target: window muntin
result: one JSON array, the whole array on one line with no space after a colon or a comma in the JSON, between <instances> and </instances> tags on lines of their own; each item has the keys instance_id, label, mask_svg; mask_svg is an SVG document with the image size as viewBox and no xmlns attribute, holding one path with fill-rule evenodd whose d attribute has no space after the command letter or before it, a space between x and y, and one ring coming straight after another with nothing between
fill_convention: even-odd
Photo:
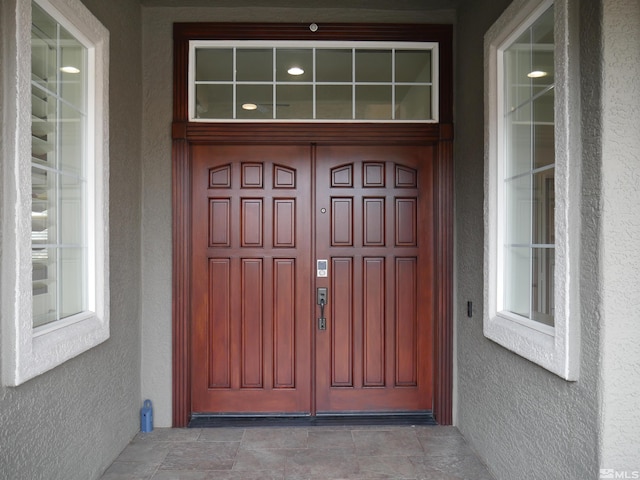
<instances>
[{"instance_id":1,"label":"window muntin","mask_svg":"<svg viewBox=\"0 0 640 480\"><path fill-rule=\"evenodd\" d=\"M501 177L502 201L499 206L502 225L503 250L499 252L499 275L503 276L501 283L504 287L499 311L553 327L554 323L555 209L554 64L554 14L552 5L540 15L515 39L499 51L502 56L502 72L497 72L503 79L503 124L504 131Z\"/></svg>"},{"instance_id":2,"label":"window muntin","mask_svg":"<svg viewBox=\"0 0 640 480\"><path fill-rule=\"evenodd\" d=\"M86 98L88 79L87 48L35 2L32 7L31 68L32 110L32 183L32 218L33 324L34 328L72 316L88 309L88 260L87 207L87 167L88 155L86 138L87 120Z\"/></svg>"},{"instance_id":3,"label":"window muntin","mask_svg":"<svg viewBox=\"0 0 640 480\"><path fill-rule=\"evenodd\" d=\"M419 43L378 44L373 42L306 42L303 46L289 42L272 42L268 46L263 42L231 42L197 41L190 44L190 120L195 121L360 121L437 122L437 71L437 44Z\"/></svg>"}]
</instances>

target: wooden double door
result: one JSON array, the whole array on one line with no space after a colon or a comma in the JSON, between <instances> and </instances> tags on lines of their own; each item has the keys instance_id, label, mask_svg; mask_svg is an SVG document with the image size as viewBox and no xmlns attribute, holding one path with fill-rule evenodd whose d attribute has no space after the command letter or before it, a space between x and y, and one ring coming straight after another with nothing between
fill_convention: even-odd
<instances>
[{"instance_id":1,"label":"wooden double door","mask_svg":"<svg viewBox=\"0 0 640 480\"><path fill-rule=\"evenodd\" d=\"M434 146L242 145L192 144L189 152L191 167L191 242L190 357L191 413L272 413L315 414L345 412L399 412L431 410L433 405L434 226ZM318 289L327 289L326 307L318 304Z\"/></svg>"}]
</instances>

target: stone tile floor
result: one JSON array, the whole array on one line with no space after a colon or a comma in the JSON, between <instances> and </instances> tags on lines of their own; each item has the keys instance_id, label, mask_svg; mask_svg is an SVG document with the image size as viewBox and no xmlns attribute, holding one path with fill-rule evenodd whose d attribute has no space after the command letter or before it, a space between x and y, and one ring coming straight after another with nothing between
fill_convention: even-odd
<instances>
[{"instance_id":1,"label":"stone tile floor","mask_svg":"<svg viewBox=\"0 0 640 480\"><path fill-rule=\"evenodd\" d=\"M455 427L431 426L395 426L315 427L278 427L181 429L156 429L150 433L139 433L103 475L102 480L337 480L493 480L492 476L478 459Z\"/></svg>"}]
</instances>

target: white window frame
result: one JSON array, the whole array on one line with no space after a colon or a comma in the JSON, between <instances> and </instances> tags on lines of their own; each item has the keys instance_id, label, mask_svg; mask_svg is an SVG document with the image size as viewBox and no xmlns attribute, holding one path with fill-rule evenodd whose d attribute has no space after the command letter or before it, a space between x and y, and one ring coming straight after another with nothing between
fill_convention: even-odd
<instances>
[{"instance_id":1,"label":"white window frame","mask_svg":"<svg viewBox=\"0 0 640 480\"><path fill-rule=\"evenodd\" d=\"M31 0L6 0L2 6L2 42L6 44L1 69L11 69L15 74L4 76L2 87L3 103L2 178L1 221L0 292L2 380L4 385L18 386L109 339L109 206L108 183L109 179L108 84L109 32L79 0L35 0L38 4L87 47L89 68L87 102L88 207L90 212L89 237L89 285L93 291L89 293L89 310L37 328L33 329L31 233Z\"/></svg>"},{"instance_id":2,"label":"white window frame","mask_svg":"<svg viewBox=\"0 0 640 480\"><path fill-rule=\"evenodd\" d=\"M570 0L515 0L485 35L485 168L484 309L483 318L484 336L567 380L577 380L579 373L580 317L578 295L580 224L580 136L579 77L575 33L571 26ZM554 295L555 311L553 328L500 310L500 299L502 295L501 234L502 221L501 206L503 182L500 176L500 162L504 162L503 113L503 87L502 56L505 49L551 5L554 5L555 69L555 260Z\"/></svg>"}]
</instances>

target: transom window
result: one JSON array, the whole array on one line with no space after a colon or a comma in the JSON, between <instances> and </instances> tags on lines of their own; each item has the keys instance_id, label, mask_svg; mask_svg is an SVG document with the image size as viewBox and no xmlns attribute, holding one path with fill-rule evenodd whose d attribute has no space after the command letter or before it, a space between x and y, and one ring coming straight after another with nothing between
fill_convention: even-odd
<instances>
[{"instance_id":1,"label":"transom window","mask_svg":"<svg viewBox=\"0 0 640 480\"><path fill-rule=\"evenodd\" d=\"M403 43L387 44L368 42L272 42L268 44L261 42L193 41L190 45L190 90L189 107L191 121L293 121L297 120L334 121L360 121L437 122L437 79L438 52L436 43Z\"/></svg>"}]
</instances>

